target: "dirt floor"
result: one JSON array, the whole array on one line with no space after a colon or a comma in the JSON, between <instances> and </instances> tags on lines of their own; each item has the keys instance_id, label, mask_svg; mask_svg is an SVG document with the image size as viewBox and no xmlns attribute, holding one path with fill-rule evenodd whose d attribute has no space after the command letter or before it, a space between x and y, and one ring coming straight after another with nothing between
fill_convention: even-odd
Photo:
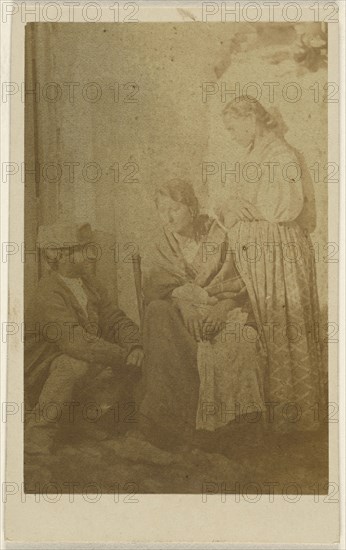
<instances>
[{"instance_id":1,"label":"dirt floor","mask_svg":"<svg viewBox=\"0 0 346 550\"><path fill-rule=\"evenodd\" d=\"M326 424L319 431L308 433L298 433L278 436L266 431L257 443L243 437L241 430L221 446L219 442L210 440L204 443L203 448L182 448L174 453L157 449L146 442L137 439L134 434L120 435L99 441L85 437L61 443L50 460L31 460L25 467L25 486L27 492L45 491L49 493L97 493L116 493L127 494L130 502L137 494L150 493L215 494L224 493L245 495L274 493L295 494L326 494L328 479L328 432Z\"/></svg>"}]
</instances>

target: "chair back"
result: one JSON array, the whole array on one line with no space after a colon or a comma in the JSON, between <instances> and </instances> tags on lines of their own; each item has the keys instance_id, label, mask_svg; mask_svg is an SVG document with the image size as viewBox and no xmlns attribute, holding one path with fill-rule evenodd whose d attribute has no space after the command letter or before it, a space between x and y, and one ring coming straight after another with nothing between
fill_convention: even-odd
<instances>
[{"instance_id":1,"label":"chair back","mask_svg":"<svg viewBox=\"0 0 346 550\"><path fill-rule=\"evenodd\" d=\"M137 302L138 309L141 329L142 327L143 320L144 314L144 300L142 286L141 258L140 254L133 257L133 270L135 286Z\"/></svg>"}]
</instances>

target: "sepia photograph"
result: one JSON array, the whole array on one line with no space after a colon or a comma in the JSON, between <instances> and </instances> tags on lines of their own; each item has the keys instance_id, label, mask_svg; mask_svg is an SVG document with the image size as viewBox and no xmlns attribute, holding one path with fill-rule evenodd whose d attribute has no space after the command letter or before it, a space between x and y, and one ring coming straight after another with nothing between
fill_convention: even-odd
<instances>
[{"instance_id":1,"label":"sepia photograph","mask_svg":"<svg viewBox=\"0 0 346 550\"><path fill-rule=\"evenodd\" d=\"M2 61L1 310L1 422L3 530L0 535L4 548L182 548L318 547L343 549L345 382L345 318L344 127L344 3L306 0L300 2L166 1L76 2L13 0L0 4Z\"/></svg>"},{"instance_id":2,"label":"sepia photograph","mask_svg":"<svg viewBox=\"0 0 346 550\"><path fill-rule=\"evenodd\" d=\"M328 493L328 423L337 408L328 402L328 338L333 338L333 322L328 323L328 265L337 255L337 244L328 242L328 187L338 177L336 164L328 163L328 103L337 93L328 80L328 26L323 23L185 23L103 24L28 23L25 29L25 160L22 172L25 184L24 347L24 479L26 492L40 492L46 484L80 492L89 483L101 487L103 492L216 494L223 485L228 492L307 494Z\"/></svg>"}]
</instances>

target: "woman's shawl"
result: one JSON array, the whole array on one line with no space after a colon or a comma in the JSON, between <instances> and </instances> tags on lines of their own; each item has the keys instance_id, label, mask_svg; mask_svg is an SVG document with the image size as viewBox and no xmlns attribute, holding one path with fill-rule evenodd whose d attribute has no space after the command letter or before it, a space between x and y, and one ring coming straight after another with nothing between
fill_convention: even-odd
<instances>
[{"instance_id":1,"label":"woman's shawl","mask_svg":"<svg viewBox=\"0 0 346 550\"><path fill-rule=\"evenodd\" d=\"M235 266L235 253L231 249L227 234L216 220L208 218L203 233L198 240L199 244L196 255L192 261L188 262L183 255L178 241L174 234L164 229L160 237L154 245L153 249L145 261L146 268L143 274L143 289L145 302L149 304L152 300L169 298L173 290L187 283L192 283L205 289L210 296L215 296L218 300L243 296L246 287Z\"/></svg>"}]
</instances>

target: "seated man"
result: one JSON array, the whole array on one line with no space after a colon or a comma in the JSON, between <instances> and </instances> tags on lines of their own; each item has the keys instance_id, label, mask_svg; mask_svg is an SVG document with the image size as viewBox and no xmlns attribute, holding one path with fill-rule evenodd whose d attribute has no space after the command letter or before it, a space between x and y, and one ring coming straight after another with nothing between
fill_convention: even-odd
<instances>
[{"instance_id":1,"label":"seated man","mask_svg":"<svg viewBox=\"0 0 346 550\"><path fill-rule=\"evenodd\" d=\"M114 387L122 383L128 384L136 378L143 359L143 354L138 327L111 301L106 291L91 273L93 264L87 258L85 245L92 242L92 232L89 224L79 225L55 224L48 226L41 226L39 230L38 243L50 268L48 273L39 281L34 300L26 313L25 332L25 402L26 408L25 451L26 459L41 456L45 460L53 450L58 430L64 420L79 408L71 408L78 384L82 393L99 408L104 406L96 392L100 385L100 373L110 376L107 385L113 376ZM91 422L84 422L85 426L92 426ZM52 421L52 416L56 416L59 421ZM108 397L113 398L111 388Z\"/></svg>"}]
</instances>

